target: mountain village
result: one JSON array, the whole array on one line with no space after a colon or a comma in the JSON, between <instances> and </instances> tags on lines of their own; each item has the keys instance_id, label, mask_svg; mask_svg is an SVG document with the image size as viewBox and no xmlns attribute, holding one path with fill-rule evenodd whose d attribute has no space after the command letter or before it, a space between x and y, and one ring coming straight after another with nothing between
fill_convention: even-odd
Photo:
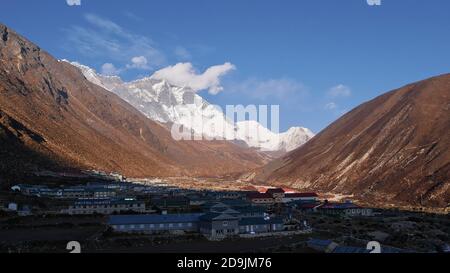
<instances>
[{"instance_id":1,"label":"mountain village","mask_svg":"<svg viewBox=\"0 0 450 273\"><path fill-rule=\"evenodd\" d=\"M187 236L201 237L211 242L226 242L232 240L248 240L256 242L270 238L303 238L303 248L315 252L352 253L363 253L370 252L362 245L369 242L356 237L349 241L344 241L340 244L333 242L334 236L316 238L317 230L324 230L323 218L335 219L336 223L342 219L350 221L372 221L385 214L382 210L359 206L350 200L339 202L331 202L312 192L298 192L292 189L267 187L248 186L243 189L231 191L186 189L171 185L162 179L135 180L126 178L119 174L91 171L88 176L92 182L70 186L48 186L29 184L18 184L11 187L9 194L10 198L4 198L0 204L4 214L10 219L25 219L48 219L50 224L52 217L64 222L75 223L81 219L90 219L99 225L99 229L92 236L137 236L148 239L165 238L172 240L182 240ZM385 245L385 252L404 252L408 250ZM382 231L378 234L374 233L374 238L386 236ZM22 196L34 201L23 202L10 200L23 200Z\"/></svg>"}]
</instances>

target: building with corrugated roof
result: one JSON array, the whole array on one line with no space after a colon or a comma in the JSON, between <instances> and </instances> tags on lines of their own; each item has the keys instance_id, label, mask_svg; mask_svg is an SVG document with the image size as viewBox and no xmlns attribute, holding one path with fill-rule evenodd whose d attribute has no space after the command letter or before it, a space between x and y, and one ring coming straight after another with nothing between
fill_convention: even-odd
<instances>
[{"instance_id":1,"label":"building with corrugated roof","mask_svg":"<svg viewBox=\"0 0 450 273\"><path fill-rule=\"evenodd\" d=\"M73 215L94 214L109 214L126 212L131 211L140 213L144 213L146 210L146 206L144 201L140 201L134 198L116 198L112 199L80 199L76 201L68 207L68 209L62 212Z\"/></svg>"},{"instance_id":2,"label":"building with corrugated roof","mask_svg":"<svg viewBox=\"0 0 450 273\"><path fill-rule=\"evenodd\" d=\"M316 211L320 213L331 215L350 216L350 217L355 216L372 216L374 211L370 208L365 208L357 205L350 202L342 203L333 203L327 202L315 208Z\"/></svg>"},{"instance_id":3,"label":"building with corrugated roof","mask_svg":"<svg viewBox=\"0 0 450 273\"><path fill-rule=\"evenodd\" d=\"M284 230L284 223L282 218L278 217L273 218L255 217L251 217L247 218L242 218L239 222L239 230L241 234L253 234L264 233L279 232Z\"/></svg>"},{"instance_id":4,"label":"building with corrugated roof","mask_svg":"<svg viewBox=\"0 0 450 273\"><path fill-rule=\"evenodd\" d=\"M199 223L199 231L204 235L210 238L222 238L239 235L239 218L237 215L233 215L220 213L216 213L210 212L212 213L207 213L203 215L199 218L200 222Z\"/></svg>"},{"instance_id":5,"label":"building with corrugated roof","mask_svg":"<svg viewBox=\"0 0 450 273\"><path fill-rule=\"evenodd\" d=\"M191 214L179 214L157 215L116 215L110 216L108 223L116 232L140 233L148 233L171 232L197 232L198 228L199 218L204 214L198 213Z\"/></svg>"}]
</instances>

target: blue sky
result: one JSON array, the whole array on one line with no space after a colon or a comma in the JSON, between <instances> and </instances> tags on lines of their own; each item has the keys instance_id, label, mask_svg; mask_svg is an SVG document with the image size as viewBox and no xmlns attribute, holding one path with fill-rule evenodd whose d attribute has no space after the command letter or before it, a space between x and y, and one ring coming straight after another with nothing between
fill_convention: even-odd
<instances>
[{"instance_id":1,"label":"blue sky","mask_svg":"<svg viewBox=\"0 0 450 273\"><path fill-rule=\"evenodd\" d=\"M0 20L39 45L57 58L78 61L105 73L118 74L126 80L152 75L155 71L172 66L167 72L174 73L177 81L189 76L195 77L200 94L212 103L221 105L232 104L280 104L281 130L298 125L310 128L315 132L320 131L346 111L385 92L408 83L436 75L450 72L450 0L382 0L382 6L368 6L365 0L226 0L151 0L81 0L81 5L69 6L65 0L32 1L26 0L15 0L3 2ZM208 73L201 73L214 66Z\"/></svg>"}]
</instances>

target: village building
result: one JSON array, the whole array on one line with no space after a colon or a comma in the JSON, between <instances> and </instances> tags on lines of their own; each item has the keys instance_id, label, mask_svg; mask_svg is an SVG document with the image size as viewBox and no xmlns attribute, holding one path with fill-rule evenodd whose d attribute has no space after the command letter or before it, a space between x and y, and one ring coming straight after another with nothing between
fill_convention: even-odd
<instances>
[{"instance_id":1,"label":"village building","mask_svg":"<svg viewBox=\"0 0 450 273\"><path fill-rule=\"evenodd\" d=\"M219 202L224 204L235 209L237 209L250 206L252 205L248 200L242 199L223 199L219 201Z\"/></svg>"},{"instance_id":2,"label":"village building","mask_svg":"<svg viewBox=\"0 0 450 273\"><path fill-rule=\"evenodd\" d=\"M318 195L315 193L286 193L282 200L283 204L284 203L296 202L313 203L318 201Z\"/></svg>"},{"instance_id":3,"label":"village building","mask_svg":"<svg viewBox=\"0 0 450 273\"><path fill-rule=\"evenodd\" d=\"M283 218L270 218L267 213L267 207L263 206L251 206L249 202L234 200L230 203L228 199L226 203L218 202L210 202L203 206L204 213L194 215L198 218L189 218L188 216L193 214L166 214L160 217L153 216L146 218L135 218L138 219L153 219L153 226L145 226L145 223L133 223L131 227L123 223L114 222L114 230L121 232L137 232L164 231L168 232L178 230L176 227L182 228L182 230L196 231L210 239L217 240L242 234L270 233L282 231L284 230ZM188 226L176 224L173 219L185 219L180 216L185 215L190 219L191 225ZM158 224L158 228L156 228L156 221L170 221L166 219L171 219L172 223L167 222L167 225ZM128 219L122 218L112 217L111 219Z\"/></svg>"},{"instance_id":4,"label":"village building","mask_svg":"<svg viewBox=\"0 0 450 273\"><path fill-rule=\"evenodd\" d=\"M252 194L249 194L247 197L249 201L253 204L258 205L262 205L269 206L274 204L275 203L275 199L273 198L271 194L267 193L256 193Z\"/></svg>"},{"instance_id":5,"label":"village building","mask_svg":"<svg viewBox=\"0 0 450 273\"><path fill-rule=\"evenodd\" d=\"M189 205L193 207L199 207L205 205L207 203L212 201L212 199L208 197L196 196L190 196L189 199Z\"/></svg>"},{"instance_id":6,"label":"village building","mask_svg":"<svg viewBox=\"0 0 450 273\"><path fill-rule=\"evenodd\" d=\"M275 203L282 203L286 193L285 193L284 189L280 188L276 188L272 189L268 189L266 192L266 194L268 194L273 198Z\"/></svg>"},{"instance_id":7,"label":"village building","mask_svg":"<svg viewBox=\"0 0 450 273\"><path fill-rule=\"evenodd\" d=\"M316 202L306 203L302 201L295 201L289 203L293 208L299 212L304 213L309 213L316 212L317 207L318 207L322 204L318 202Z\"/></svg>"},{"instance_id":8,"label":"village building","mask_svg":"<svg viewBox=\"0 0 450 273\"><path fill-rule=\"evenodd\" d=\"M49 188L45 186L20 184L14 186L10 189L15 192L20 192L25 195L41 197L53 198L64 199L90 199L88 198L98 199L111 198L116 196L116 191L113 189L104 187L79 186L64 188Z\"/></svg>"},{"instance_id":9,"label":"village building","mask_svg":"<svg viewBox=\"0 0 450 273\"><path fill-rule=\"evenodd\" d=\"M73 215L94 214L109 214L126 212L131 211L140 213L144 213L146 211L146 207L145 202L137 200L133 198L125 198L121 199L81 199L77 201L70 205L68 209L62 211L62 213L65 213Z\"/></svg>"},{"instance_id":10,"label":"village building","mask_svg":"<svg viewBox=\"0 0 450 273\"><path fill-rule=\"evenodd\" d=\"M247 195L247 199L254 204L259 205L271 205L284 203L299 202L306 202L304 203L317 202L318 200L318 195L315 193L299 193L285 192L285 190L281 188L272 188L274 189L269 189L264 193L250 193Z\"/></svg>"},{"instance_id":11,"label":"village building","mask_svg":"<svg viewBox=\"0 0 450 273\"><path fill-rule=\"evenodd\" d=\"M2 202L0 202L0 210L17 213L18 216L28 216L32 215L32 211L29 205L20 204L12 202L6 203L7 204L2 204Z\"/></svg>"},{"instance_id":12,"label":"village building","mask_svg":"<svg viewBox=\"0 0 450 273\"><path fill-rule=\"evenodd\" d=\"M242 208L246 208L251 206L252 204L246 200L238 199L225 199L223 200L211 201L204 203L201 207L203 211L208 212L213 211L213 210L221 207L230 208L240 211Z\"/></svg>"},{"instance_id":13,"label":"village building","mask_svg":"<svg viewBox=\"0 0 450 273\"><path fill-rule=\"evenodd\" d=\"M12 211L18 211L18 204L16 203L9 203L7 207L7 210Z\"/></svg>"},{"instance_id":14,"label":"village building","mask_svg":"<svg viewBox=\"0 0 450 273\"><path fill-rule=\"evenodd\" d=\"M279 232L284 230L284 226L283 219L278 217L273 218L253 217L248 218L242 218L239 222L239 230L241 234L251 234L266 233Z\"/></svg>"},{"instance_id":15,"label":"village building","mask_svg":"<svg viewBox=\"0 0 450 273\"><path fill-rule=\"evenodd\" d=\"M108 223L115 231L129 233L152 233L171 232L175 233L180 232L198 232L199 217L203 214L195 213L197 214L182 214L160 215L116 215L110 216Z\"/></svg>"},{"instance_id":16,"label":"village building","mask_svg":"<svg viewBox=\"0 0 450 273\"><path fill-rule=\"evenodd\" d=\"M239 217L235 215L226 214L220 213L208 213L200 216L199 229L200 233L211 239L219 239L232 236L235 236L239 234Z\"/></svg>"},{"instance_id":17,"label":"village building","mask_svg":"<svg viewBox=\"0 0 450 273\"><path fill-rule=\"evenodd\" d=\"M357 205L350 202L342 203L335 203L325 202L325 203L315 208L316 211L323 214L334 215L354 217L355 216L372 216L374 211L370 208L365 208Z\"/></svg>"},{"instance_id":18,"label":"village building","mask_svg":"<svg viewBox=\"0 0 450 273\"><path fill-rule=\"evenodd\" d=\"M267 216L267 207L263 206L247 206L249 207L240 208L238 209L240 214L239 215L241 219L244 218L263 218Z\"/></svg>"},{"instance_id":19,"label":"village building","mask_svg":"<svg viewBox=\"0 0 450 273\"><path fill-rule=\"evenodd\" d=\"M113 198L117 196L117 194L115 190L114 189L104 188L98 188L94 189L87 189L88 192L92 192L93 197L94 199Z\"/></svg>"},{"instance_id":20,"label":"village building","mask_svg":"<svg viewBox=\"0 0 450 273\"><path fill-rule=\"evenodd\" d=\"M243 218L266 217L267 215L267 207L263 206L252 205L246 201L240 202L220 202L210 203L203 207L204 212L206 213L210 212L226 214L234 215L238 215L239 218Z\"/></svg>"},{"instance_id":21,"label":"village building","mask_svg":"<svg viewBox=\"0 0 450 273\"><path fill-rule=\"evenodd\" d=\"M219 206L214 206L210 208L209 212L213 213L226 214L230 215L237 216L239 217L241 213L239 211L227 206L221 206L217 205Z\"/></svg>"},{"instance_id":22,"label":"village building","mask_svg":"<svg viewBox=\"0 0 450 273\"><path fill-rule=\"evenodd\" d=\"M235 200L230 203L228 199L226 203L219 202L215 204L210 204L206 208L206 214L201 217L200 232L210 238L214 239L232 236L239 234L247 234L266 233L282 231L283 229L283 222L282 218L269 218L267 212L267 207L263 206L252 206L246 201L240 200L242 201Z\"/></svg>"},{"instance_id":23,"label":"village building","mask_svg":"<svg viewBox=\"0 0 450 273\"><path fill-rule=\"evenodd\" d=\"M161 210L185 210L189 209L190 201L188 198L181 196L182 197L174 196L169 196L171 197L155 198L151 200L151 205L155 206Z\"/></svg>"},{"instance_id":24,"label":"village building","mask_svg":"<svg viewBox=\"0 0 450 273\"><path fill-rule=\"evenodd\" d=\"M241 192L231 191L225 191L223 192L219 192L215 194L216 199L238 199L244 196L243 195Z\"/></svg>"}]
</instances>

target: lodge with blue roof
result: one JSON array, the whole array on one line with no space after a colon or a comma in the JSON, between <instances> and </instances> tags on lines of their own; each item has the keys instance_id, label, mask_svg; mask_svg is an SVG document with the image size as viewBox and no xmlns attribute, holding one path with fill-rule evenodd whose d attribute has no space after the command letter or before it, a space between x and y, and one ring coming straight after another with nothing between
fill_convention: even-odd
<instances>
[{"instance_id":1,"label":"lodge with blue roof","mask_svg":"<svg viewBox=\"0 0 450 273\"><path fill-rule=\"evenodd\" d=\"M199 218L204 214L198 213L191 214L183 214L161 215L114 215L110 216L108 224L116 231L121 232L131 232L146 233L169 232L181 231L186 232L196 232L198 229Z\"/></svg>"}]
</instances>

